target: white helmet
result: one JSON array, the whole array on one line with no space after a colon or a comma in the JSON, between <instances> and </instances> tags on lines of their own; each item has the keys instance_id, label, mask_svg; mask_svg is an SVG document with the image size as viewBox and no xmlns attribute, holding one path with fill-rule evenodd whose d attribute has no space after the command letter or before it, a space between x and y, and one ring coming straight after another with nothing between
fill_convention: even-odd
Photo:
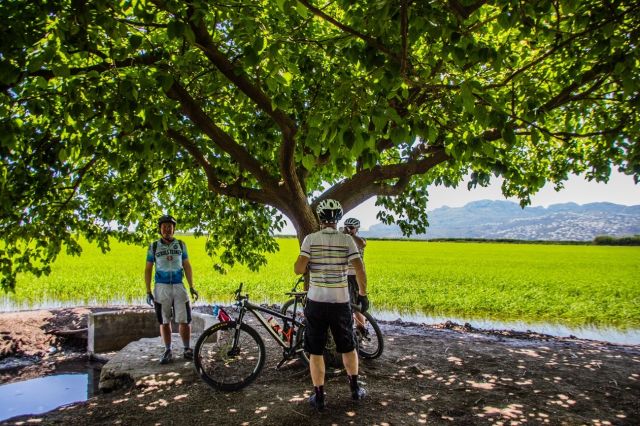
<instances>
[{"instance_id":1,"label":"white helmet","mask_svg":"<svg viewBox=\"0 0 640 426\"><path fill-rule=\"evenodd\" d=\"M347 227L352 227L358 229L359 229L360 225L360 221L358 219L354 218L347 218L344 223L344 226Z\"/></svg>"},{"instance_id":2,"label":"white helmet","mask_svg":"<svg viewBox=\"0 0 640 426\"><path fill-rule=\"evenodd\" d=\"M325 199L320 202L316 208L316 212L321 222L326 223L336 223L342 218L343 212L342 208L340 204L337 200L331 199Z\"/></svg>"}]
</instances>

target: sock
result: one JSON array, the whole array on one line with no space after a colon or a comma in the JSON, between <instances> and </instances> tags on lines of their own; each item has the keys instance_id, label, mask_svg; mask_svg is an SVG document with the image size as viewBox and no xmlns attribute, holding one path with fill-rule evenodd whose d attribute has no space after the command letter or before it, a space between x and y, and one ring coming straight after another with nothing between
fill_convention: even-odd
<instances>
[{"instance_id":1,"label":"sock","mask_svg":"<svg viewBox=\"0 0 640 426\"><path fill-rule=\"evenodd\" d=\"M190 342L188 341L184 342L186 341L183 341L183 345L185 350L189 349L190 347Z\"/></svg>"},{"instance_id":2,"label":"sock","mask_svg":"<svg viewBox=\"0 0 640 426\"><path fill-rule=\"evenodd\" d=\"M348 376L350 386L351 390L355 390L359 388L358 381L358 376L357 374L355 375Z\"/></svg>"},{"instance_id":3,"label":"sock","mask_svg":"<svg viewBox=\"0 0 640 426\"><path fill-rule=\"evenodd\" d=\"M316 395L316 398L324 398L324 386L322 385L320 386L314 386L314 390Z\"/></svg>"},{"instance_id":4,"label":"sock","mask_svg":"<svg viewBox=\"0 0 640 426\"><path fill-rule=\"evenodd\" d=\"M165 349L170 351L172 349L172 345L170 344L166 345L165 344Z\"/></svg>"}]
</instances>

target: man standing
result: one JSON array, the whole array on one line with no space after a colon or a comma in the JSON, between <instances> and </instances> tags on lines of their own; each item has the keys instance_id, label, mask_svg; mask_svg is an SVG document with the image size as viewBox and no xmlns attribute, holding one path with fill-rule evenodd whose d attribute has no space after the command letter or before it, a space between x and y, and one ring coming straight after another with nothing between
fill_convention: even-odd
<instances>
[{"instance_id":1,"label":"man standing","mask_svg":"<svg viewBox=\"0 0 640 426\"><path fill-rule=\"evenodd\" d=\"M360 253L362 261L364 257L364 250L367 243L365 239L357 235L360 227L360 221L355 218L347 218L344 223L344 228L341 229L345 234L350 235L353 239ZM357 281L355 269L351 263L348 269L348 285L352 303L358 304L357 300L359 292L359 287ZM366 318L361 313L356 311L354 313L356 321L356 327L359 333L366 337L367 333L365 325Z\"/></svg>"},{"instance_id":2,"label":"man standing","mask_svg":"<svg viewBox=\"0 0 640 426\"><path fill-rule=\"evenodd\" d=\"M147 303L155 308L157 318L160 324L160 332L165 348L159 364L166 364L172 361L172 350L171 346L172 336L171 321L172 319L179 324L179 333L184 346L183 357L188 360L193 359L193 351L190 347L191 329L191 309L187 292L183 282L183 275L185 276L189 285L191 295L197 300L199 296L193 285L192 270L184 242L174 239L174 233L177 222L171 215L164 215L159 218L158 227L161 238L149 246L145 270L145 280L147 295ZM151 290L151 275L155 263L155 285L153 294Z\"/></svg>"},{"instance_id":3,"label":"man standing","mask_svg":"<svg viewBox=\"0 0 640 426\"><path fill-rule=\"evenodd\" d=\"M306 327L305 334L305 350L310 353L310 371L314 388L314 392L309 399L311 406L319 410L325 409L325 394L324 390L325 368L323 353L327 339L327 333L330 328L334 338L337 352L342 354L342 360L348 376L352 399L357 400L365 398L366 392L358 383L358 361L353 330L353 321L347 279L347 269L350 262L354 266L359 288L358 303L362 304L362 312L366 311L368 307L366 275L359 251L351 237L337 231L336 226L343 214L341 204L337 200L328 199L320 202L316 210L321 224L321 230L306 236L302 242L300 254L294 266L295 274L302 274L309 270L310 279L305 310Z\"/></svg>"}]
</instances>

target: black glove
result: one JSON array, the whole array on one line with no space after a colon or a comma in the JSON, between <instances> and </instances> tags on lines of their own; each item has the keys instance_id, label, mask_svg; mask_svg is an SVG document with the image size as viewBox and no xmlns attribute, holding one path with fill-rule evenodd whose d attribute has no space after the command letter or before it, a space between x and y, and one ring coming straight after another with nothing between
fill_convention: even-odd
<instances>
[{"instance_id":1,"label":"black glove","mask_svg":"<svg viewBox=\"0 0 640 426\"><path fill-rule=\"evenodd\" d=\"M364 313L369 309L369 300L367 296L365 295L360 295L359 293L357 300L359 306L360 304L360 310L363 314Z\"/></svg>"},{"instance_id":2,"label":"black glove","mask_svg":"<svg viewBox=\"0 0 640 426\"><path fill-rule=\"evenodd\" d=\"M190 287L190 291L192 298L193 296L194 302L198 300L199 296L199 294L194 287Z\"/></svg>"},{"instance_id":3,"label":"black glove","mask_svg":"<svg viewBox=\"0 0 640 426\"><path fill-rule=\"evenodd\" d=\"M148 292L147 295L147 304L148 304L152 307L154 307L154 302L155 302L153 294L150 292Z\"/></svg>"}]
</instances>

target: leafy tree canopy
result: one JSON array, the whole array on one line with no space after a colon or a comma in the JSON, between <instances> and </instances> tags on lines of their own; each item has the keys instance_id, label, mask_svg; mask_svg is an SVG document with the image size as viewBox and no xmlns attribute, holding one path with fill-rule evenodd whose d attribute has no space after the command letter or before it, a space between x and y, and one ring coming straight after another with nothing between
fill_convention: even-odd
<instances>
[{"instance_id":1,"label":"leafy tree canopy","mask_svg":"<svg viewBox=\"0 0 640 426\"><path fill-rule=\"evenodd\" d=\"M504 177L503 193L528 203L529 197L549 181L560 187L570 173L586 173L589 179L606 181L613 166L637 179L640 171L638 41L640 37L640 6L636 1L568 0L512 1L453 0L425 1L397 0L223 0L5 0L0 3L0 189L0 265L3 287L12 288L17 271L45 272L62 248L77 254L81 235L107 249L110 236L126 241L147 242L156 231L155 220L162 211L177 215L180 228L208 235L207 249L227 265L239 261L255 268L264 263L263 253L278 249L271 233L283 227L283 214L292 221L300 238L317 227L313 206L327 196L340 200L347 211L374 195L386 210L378 216L386 223L398 223L406 234L425 230L429 185L456 185L470 173L469 186L487 185L492 175Z\"/></svg>"}]
</instances>

